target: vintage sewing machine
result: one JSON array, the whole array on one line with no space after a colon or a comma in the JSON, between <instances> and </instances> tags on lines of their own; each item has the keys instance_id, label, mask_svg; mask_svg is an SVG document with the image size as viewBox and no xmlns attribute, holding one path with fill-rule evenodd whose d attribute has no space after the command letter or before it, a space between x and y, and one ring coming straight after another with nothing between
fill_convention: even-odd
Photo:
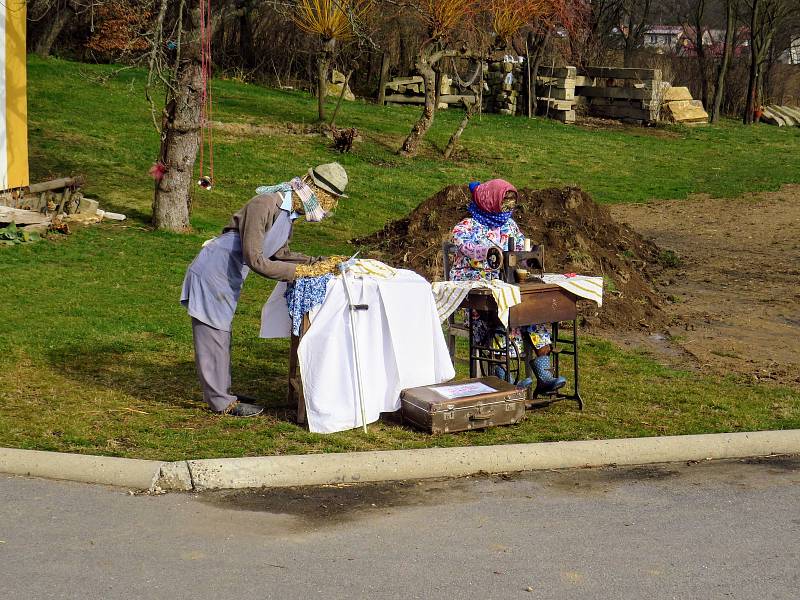
<instances>
[{"instance_id":1,"label":"vintage sewing machine","mask_svg":"<svg viewBox=\"0 0 800 600\"><path fill-rule=\"evenodd\" d=\"M542 282L541 278L544 272L544 245L530 245L526 243L529 249L515 249L515 241L512 237L509 241L509 250L503 253L502 279L507 283L511 283Z\"/></svg>"},{"instance_id":2,"label":"vintage sewing machine","mask_svg":"<svg viewBox=\"0 0 800 600\"><path fill-rule=\"evenodd\" d=\"M511 238L508 251L494 252L502 281L520 286L521 302L510 309L509 328L545 323L550 324L552 329L552 353L555 376L559 374L562 356L572 356L572 381L568 383L572 393L562 391L539 398L531 398L533 406L543 406L559 400L575 400L583 408L579 385L577 310L577 296L556 285L544 283L544 245L530 245L528 249L516 250ZM509 383L517 383L527 376L533 377L530 362L535 354L527 336L523 336L524 347L518 348L505 327L498 326L487 345L476 344L470 324L460 323L452 315L448 320L448 345L452 356L455 360L456 337L467 337L469 341L469 363L470 377L491 374L498 365L504 368ZM463 308L496 314L497 307L490 289L473 289L462 304ZM456 251L454 244L444 243L443 249L445 277L449 277L450 255ZM567 329L561 327L561 322L571 322ZM570 328L573 334L568 337L564 335Z\"/></svg>"}]
</instances>

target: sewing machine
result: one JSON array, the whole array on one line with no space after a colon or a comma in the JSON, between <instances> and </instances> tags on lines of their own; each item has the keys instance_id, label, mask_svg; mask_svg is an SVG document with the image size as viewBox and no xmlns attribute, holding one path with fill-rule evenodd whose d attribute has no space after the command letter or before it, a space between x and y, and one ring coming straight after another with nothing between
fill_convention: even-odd
<instances>
[{"instance_id":1,"label":"sewing machine","mask_svg":"<svg viewBox=\"0 0 800 600\"><path fill-rule=\"evenodd\" d=\"M509 250L503 253L503 263L501 271L501 279L507 283L541 282L541 277L544 272L544 245L531 245L529 250L524 249L520 250L515 250L515 240L511 237L508 244Z\"/></svg>"},{"instance_id":2,"label":"sewing machine","mask_svg":"<svg viewBox=\"0 0 800 600\"><path fill-rule=\"evenodd\" d=\"M541 278L544 273L544 245L531 245L529 250L516 250L513 238L509 242L509 251L495 252L496 265L489 265L500 269L502 281L520 286L521 303L511 308L509 315L509 328L522 327L530 324L549 323L552 329L552 351L554 372L557 377L560 373L562 356L572 357L572 393L562 391L540 398L530 398L535 406L544 406L559 400L574 400L582 410L583 402L580 392L578 352L577 297L556 285L544 283ZM498 328L488 346L480 346L475 343L470 324L458 323L452 315L448 320L448 345L451 356L455 361L456 347L456 337L467 337L469 347L468 358L470 377L476 377L479 371L485 374L493 372L496 365L504 367L509 382L516 383L526 376L533 377L529 359L535 355L527 337L523 338L524 348L513 348L506 328ZM467 297L461 307L496 314L497 307L489 289L474 289ZM446 241L443 245L443 263L445 278L449 275L451 253L456 252L456 246ZM568 328L561 328L561 322L569 322ZM571 329L571 335L563 335Z\"/></svg>"}]
</instances>

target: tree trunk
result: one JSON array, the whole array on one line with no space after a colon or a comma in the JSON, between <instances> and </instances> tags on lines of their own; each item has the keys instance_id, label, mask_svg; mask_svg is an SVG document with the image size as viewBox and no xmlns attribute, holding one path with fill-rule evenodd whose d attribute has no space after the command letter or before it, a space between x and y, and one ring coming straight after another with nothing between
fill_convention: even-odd
<instances>
[{"instance_id":1,"label":"tree trunk","mask_svg":"<svg viewBox=\"0 0 800 600\"><path fill-rule=\"evenodd\" d=\"M435 112L435 102L436 96L434 67L438 61L446 57L476 58L474 54L465 47L460 50L439 50L432 53L432 45L421 48L416 65L416 69L423 78L425 89L425 100L422 114L403 143L398 153L404 156L413 156L417 153L419 144L433 123Z\"/></svg>"},{"instance_id":2,"label":"tree trunk","mask_svg":"<svg viewBox=\"0 0 800 600\"><path fill-rule=\"evenodd\" d=\"M438 110L440 102L441 94L442 71L438 63L434 66L434 70L435 78L434 76L435 84L434 82L435 89L434 110Z\"/></svg>"},{"instance_id":3,"label":"tree trunk","mask_svg":"<svg viewBox=\"0 0 800 600\"><path fill-rule=\"evenodd\" d=\"M628 16L628 29L627 34L624 38L623 61L623 68L631 68L633 65L633 58L635 47L633 13L631 12Z\"/></svg>"},{"instance_id":4,"label":"tree trunk","mask_svg":"<svg viewBox=\"0 0 800 600\"><path fill-rule=\"evenodd\" d=\"M243 67L247 69L252 69L256 65L255 53L253 45L253 40L252 29L250 23L250 14L247 8L243 9L239 19L239 52Z\"/></svg>"},{"instance_id":5,"label":"tree trunk","mask_svg":"<svg viewBox=\"0 0 800 600\"><path fill-rule=\"evenodd\" d=\"M70 5L68 5L56 9L56 13L47 23L37 41L34 48L34 52L42 57L46 57L50 55L52 47L60 34L74 13Z\"/></svg>"},{"instance_id":6,"label":"tree trunk","mask_svg":"<svg viewBox=\"0 0 800 600\"><path fill-rule=\"evenodd\" d=\"M153 204L152 224L155 228L174 231L185 231L189 229L189 211L193 179L193 170L199 146L200 117L202 98L202 77L199 33L200 13L198 7L193 9L185 20L181 56L177 58L179 65L177 77L173 84L175 90L164 111L160 160L166 168L163 177L156 183Z\"/></svg>"},{"instance_id":7,"label":"tree trunk","mask_svg":"<svg viewBox=\"0 0 800 600\"><path fill-rule=\"evenodd\" d=\"M750 63L745 111L743 118L744 124L752 124L754 120L754 112L755 110L757 82L759 66L759 52L757 48L757 41L759 36L757 27L762 25L760 16L761 10L761 0L753 0L750 24Z\"/></svg>"},{"instance_id":8,"label":"tree trunk","mask_svg":"<svg viewBox=\"0 0 800 600\"><path fill-rule=\"evenodd\" d=\"M696 55L701 87L700 99L705 109L709 103L709 83L707 75L707 56L704 44L704 33L703 28L705 13L705 0L698 0L694 12L695 45Z\"/></svg>"},{"instance_id":9,"label":"tree trunk","mask_svg":"<svg viewBox=\"0 0 800 600\"><path fill-rule=\"evenodd\" d=\"M331 129L335 128L335 122L339 112L342 101L348 88L350 79L353 72L351 68L347 73L345 78L345 82L342 84L342 88L338 97L329 125Z\"/></svg>"},{"instance_id":10,"label":"tree trunk","mask_svg":"<svg viewBox=\"0 0 800 600\"><path fill-rule=\"evenodd\" d=\"M721 108L724 95L725 82L731 59L732 54L736 12L736 0L726 0L726 29L723 54L718 70L710 121L717 124L721 115Z\"/></svg>"},{"instance_id":11,"label":"tree trunk","mask_svg":"<svg viewBox=\"0 0 800 600\"><path fill-rule=\"evenodd\" d=\"M382 55L378 88L377 104L382 107L385 102L385 87L387 82L389 67L389 55L388 51L384 51Z\"/></svg>"},{"instance_id":12,"label":"tree trunk","mask_svg":"<svg viewBox=\"0 0 800 600\"><path fill-rule=\"evenodd\" d=\"M625 43L623 59L623 64L624 68L633 68L634 49L632 41L626 39Z\"/></svg>"},{"instance_id":13,"label":"tree trunk","mask_svg":"<svg viewBox=\"0 0 800 600\"><path fill-rule=\"evenodd\" d=\"M477 112L481 102L477 98L477 90L475 90L476 96L476 101L466 106L466 112L458 127L453 134L452 134L443 154L444 159L449 159L454 151L460 137L471 119Z\"/></svg>"},{"instance_id":14,"label":"tree trunk","mask_svg":"<svg viewBox=\"0 0 800 600\"><path fill-rule=\"evenodd\" d=\"M332 38L323 42L323 47L319 57L318 64L317 96L318 102L318 122L325 122L326 118L325 101L327 93L328 74L330 65L333 55L336 39Z\"/></svg>"},{"instance_id":15,"label":"tree trunk","mask_svg":"<svg viewBox=\"0 0 800 600\"><path fill-rule=\"evenodd\" d=\"M544 34L529 34L529 41L534 42L535 49L531 74L531 87L532 99L534 104L533 109L534 114L538 110L536 101L537 95L537 85L539 69L551 35L550 28L547 28Z\"/></svg>"},{"instance_id":16,"label":"tree trunk","mask_svg":"<svg viewBox=\"0 0 800 600\"><path fill-rule=\"evenodd\" d=\"M423 78L425 91L425 100L422 114L413 126L411 131L403 143L399 153L405 156L413 156L417 153L419 144L433 123L435 112L435 100L436 96L435 83L435 74L430 62L431 58L427 50L423 50L416 65L417 70Z\"/></svg>"}]
</instances>

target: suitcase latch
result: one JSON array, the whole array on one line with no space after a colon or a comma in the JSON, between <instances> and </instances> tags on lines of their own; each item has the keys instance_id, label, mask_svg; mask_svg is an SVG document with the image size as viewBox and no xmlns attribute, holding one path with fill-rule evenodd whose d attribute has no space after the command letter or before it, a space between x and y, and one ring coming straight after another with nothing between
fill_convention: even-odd
<instances>
[{"instance_id":1,"label":"suitcase latch","mask_svg":"<svg viewBox=\"0 0 800 600\"><path fill-rule=\"evenodd\" d=\"M445 406L447 410L443 414L443 420L455 420L455 404L449 404Z\"/></svg>"}]
</instances>

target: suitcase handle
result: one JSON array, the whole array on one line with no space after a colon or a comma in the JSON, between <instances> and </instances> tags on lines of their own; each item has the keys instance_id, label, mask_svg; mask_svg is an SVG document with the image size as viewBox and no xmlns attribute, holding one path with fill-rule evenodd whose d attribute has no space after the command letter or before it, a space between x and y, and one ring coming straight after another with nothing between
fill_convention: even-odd
<instances>
[{"instance_id":1,"label":"suitcase handle","mask_svg":"<svg viewBox=\"0 0 800 600\"><path fill-rule=\"evenodd\" d=\"M494 415L494 410L486 412L479 412L475 414L470 414L469 419L471 421L480 421L487 420L491 419Z\"/></svg>"}]
</instances>

